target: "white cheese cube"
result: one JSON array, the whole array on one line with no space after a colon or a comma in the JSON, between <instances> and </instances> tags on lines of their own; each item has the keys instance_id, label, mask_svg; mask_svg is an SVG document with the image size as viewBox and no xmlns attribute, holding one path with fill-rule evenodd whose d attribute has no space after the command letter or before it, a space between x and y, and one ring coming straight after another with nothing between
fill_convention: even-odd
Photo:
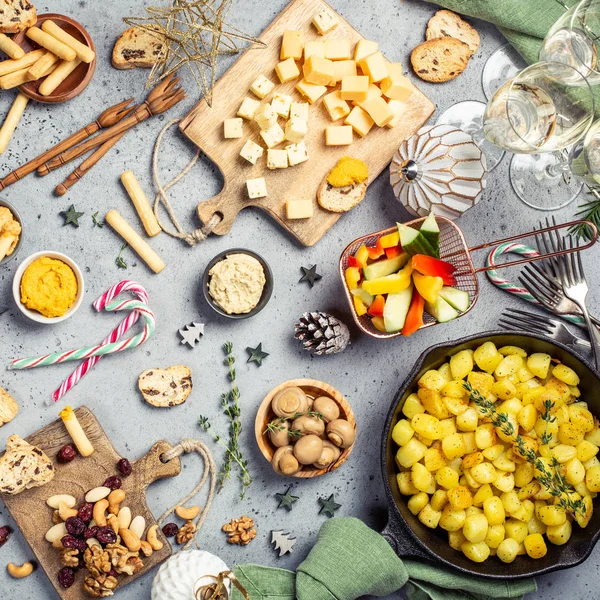
<instances>
[{"instance_id":1,"label":"white cheese cube","mask_svg":"<svg viewBox=\"0 0 600 600\"><path fill-rule=\"evenodd\" d=\"M256 112L261 103L256 100L246 97L243 101L237 113L237 117L242 117L248 120L253 120Z\"/></svg>"},{"instance_id":2,"label":"white cheese cube","mask_svg":"<svg viewBox=\"0 0 600 600\"><path fill-rule=\"evenodd\" d=\"M303 162L307 161L309 157L308 154L305 142L303 140L301 143L285 146L285 150L287 151L288 155L288 159L290 166L294 166Z\"/></svg>"},{"instance_id":3,"label":"white cheese cube","mask_svg":"<svg viewBox=\"0 0 600 600\"><path fill-rule=\"evenodd\" d=\"M324 35L338 26L339 22L338 18L329 8L324 8L314 16L312 21L317 30L318 30L319 34Z\"/></svg>"},{"instance_id":4,"label":"white cheese cube","mask_svg":"<svg viewBox=\"0 0 600 600\"><path fill-rule=\"evenodd\" d=\"M273 110L270 104L267 103L260 105L255 114L254 119L262 130L267 130L277 123L277 114Z\"/></svg>"},{"instance_id":5,"label":"white cheese cube","mask_svg":"<svg viewBox=\"0 0 600 600\"><path fill-rule=\"evenodd\" d=\"M286 203L286 215L287 219L303 219L313 217L313 202L309 199L305 200L288 200Z\"/></svg>"},{"instance_id":6,"label":"white cheese cube","mask_svg":"<svg viewBox=\"0 0 600 600\"><path fill-rule=\"evenodd\" d=\"M243 120L240 118L233 118L231 119L226 119L224 122L224 138L228 139L239 138L243 137Z\"/></svg>"},{"instance_id":7,"label":"white cheese cube","mask_svg":"<svg viewBox=\"0 0 600 600\"><path fill-rule=\"evenodd\" d=\"M284 118L288 118L290 112L290 108L292 103L292 97L288 95L280 94L275 94L271 102L271 107L276 114Z\"/></svg>"},{"instance_id":8,"label":"white cheese cube","mask_svg":"<svg viewBox=\"0 0 600 600\"><path fill-rule=\"evenodd\" d=\"M274 88L275 84L263 75L261 75L251 84L250 91L255 94L258 98L262 99L270 93Z\"/></svg>"},{"instance_id":9,"label":"white cheese cube","mask_svg":"<svg viewBox=\"0 0 600 600\"><path fill-rule=\"evenodd\" d=\"M285 135L283 130L277 122L268 129L261 131L260 135L267 147L268 148L272 148L285 140Z\"/></svg>"},{"instance_id":10,"label":"white cheese cube","mask_svg":"<svg viewBox=\"0 0 600 600\"><path fill-rule=\"evenodd\" d=\"M252 179L248 179L246 182L247 190L249 198L252 199L267 197L267 191L265 179L261 177L261 178Z\"/></svg>"},{"instance_id":11,"label":"white cheese cube","mask_svg":"<svg viewBox=\"0 0 600 600\"><path fill-rule=\"evenodd\" d=\"M289 117L292 118L296 117L308 121L309 108L309 104L306 102L292 102L290 109L290 113Z\"/></svg>"},{"instance_id":12,"label":"white cheese cube","mask_svg":"<svg viewBox=\"0 0 600 600\"><path fill-rule=\"evenodd\" d=\"M252 164L255 165L258 159L262 156L264 152L263 148L251 140L247 140L240 152L240 156Z\"/></svg>"},{"instance_id":13,"label":"white cheese cube","mask_svg":"<svg viewBox=\"0 0 600 600\"><path fill-rule=\"evenodd\" d=\"M302 141L308 130L308 125L306 120L294 117L287 121L285 129L285 139L295 143Z\"/></svg>"},{"instance_id":14,"label":"white cheese cube","mask_svg":"<svg viewBox=\"0 0 600 600\"><path fill-rule=\"evenodd\" d=\"M267 167L272 170L277 169L288 168L288 157L286 149L268 149L267 154Z\"/></svg>"}]
</instances>

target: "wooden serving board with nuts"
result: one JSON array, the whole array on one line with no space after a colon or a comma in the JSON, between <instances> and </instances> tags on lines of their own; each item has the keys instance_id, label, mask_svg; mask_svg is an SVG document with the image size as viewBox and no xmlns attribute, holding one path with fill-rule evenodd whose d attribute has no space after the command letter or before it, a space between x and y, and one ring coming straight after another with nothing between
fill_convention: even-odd
<instances>
[{"instance_id":1,"label":"wooden serving board with nuts","mask_svg":"<svg viewBox=\"0 0 600 600\"><path fill-rule=\"evenodd\" d=\"M26 438L27 442L42 449L54 463L56 470L55 478L44 486L27 490L17 495L3 495L2 500L33 551L40 567L44 570L61 600L78 600L87 596L82 588L84 573L80 571L76 573L75 583L68 590L60 586L57 575L62 566L60 559L61 553L45 539L46 532L53 526L53 511L46 503L51 496L67 494L76 498L78 506L82 503L87 492L99 486L108 478L119 474L116 468L117 463L122 457L117 453L110 440L93 414L87 407L80 407L74 411L83 429L94 448L94 453L85 458L79 455L69 463L61 464L56 459L58 452L72 441L62 421L58 420ZM147 529L157 522L146 504L146 488L153 482L163 478L177 476L181 470L181 464L178 458L163 464L159 457L172 446L166 441L158 441L146 455L132 463L132 474L122 478L122 489L126 495L123 504L129 507L133 516L143 516ZM141 556L144 568L131 576L120 576L118 590L149 571L172 555L172 548L160 532L158 536L164 547L155 551L148 557Z\"/></svg>"}]
</instances>

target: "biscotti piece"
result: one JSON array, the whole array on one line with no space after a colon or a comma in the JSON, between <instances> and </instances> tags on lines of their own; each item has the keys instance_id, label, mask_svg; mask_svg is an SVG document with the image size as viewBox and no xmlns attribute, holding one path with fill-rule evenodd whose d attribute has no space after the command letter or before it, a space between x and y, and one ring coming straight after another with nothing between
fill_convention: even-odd
<instances>
[{"instance_id":1,"label":"biscotti piece","mask_svg":"<svg viewBox=\"0 0 600 600\"><path fill-rule=\"evenodd\" d=\"M188 367L181 365L177 365L163 369L159 368L146 370L139 376L138 385L145 401L156 407L171 407L181 404L186 401L192 390L192 374Z\"/></svg>"},{"instance_id":2,"label":"biscotti piece","mask_svg":"<svg viewBox=\"0 0 600 600\"><path fill-rule=\"evenodd\" d=\"M318 189L317 196L317 200L320 206L326 210L337 213L347 212L359 204L365 198L367 187L367 181L342 187L335 187L328 183L326 177Z\"/></svg>"},{"instance_id":3,"label":"biscotti piece","mask_svg":"<svg viewBox=\"0 0 600 600\"><path fill-rule=\"evenodd\" d=\"M5 424L11 421L17 415L18 411L18 406L16 402L4 389L0 388L0 427Z\"/></svg>"},{"instance_id":4,"label":"biscotti piece","mask_svg":"<svg viewBox=\"0 0 600 600\"><path fill-rule=\"evenodd\" d=\"M455 38L467 44L469 47L471 56L476 52L480 44L480 37L476 29L454 12L447 10L440 10L429 20L426 32L426 39L430 40L442 37L450 37Z\"/></svg>"},{"instance_id":5,"label":"biscotti piece","mask_svg":"<svg viewBox=\"0 0 600 600\"><path fill-rule=\"evenodd\" d=\"M24 490L45 485L53 479L55 472L52 462L40 448L31 445L17 435L11 435L6 442L6 452L0 459L0 494L16 495Z\"/></svg>"},{"instance_id":6,"label":"biscotti piece","mask_svg":"<svg viewBox=\"0 0 600 600\"><path fill-rule=\"evenodd\" d=\"M425 81L437 83L450 81L462 73L467 66L471 53L468 45L455 38L449 37L444 37L422 42L411 52L411 64L416 75Z\"/></svg>"},{"instance_id":7,"label":"biscotti piece","mask_svg":"<svg viewBox=\"0 0 600 600\"><path fill-rule=\"evenodd\" d=\"M35 7L31 3L26 0L0 0L0 33L16 33L35 25L37 21L37 15Z\"/></svg>"},{"instance_id":8,"label":"biscotti piece","mask_svg":"<svg viewBox=\"0 0 600 600\"><path fill-rule=\"evenodd\" d=\"M165 48L165 42L162 36L153 34L144 29L133 27L123 32L116 42L113 50L112 59L112 65L118 69L149 68L153 67L156 63L163 59L163 52Z\"/></svg>"}]
</instances>

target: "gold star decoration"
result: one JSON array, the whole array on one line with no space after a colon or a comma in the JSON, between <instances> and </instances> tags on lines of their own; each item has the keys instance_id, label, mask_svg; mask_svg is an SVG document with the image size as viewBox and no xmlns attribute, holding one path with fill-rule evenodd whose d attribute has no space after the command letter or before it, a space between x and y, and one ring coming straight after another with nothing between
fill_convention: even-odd
<instances>
[{"instance_id":1,"label":"gold star decoration","mask_svg":"<svg viewBox=\"0 0 600 600\"><path fill-rule=\"evenodd\" d=\"M163 50L151 71L146 86L150 88L185 65L187 65L200 91L205 98L209 106L212 106L212 94L216 79L216 67L219 56L236 54L246 47L259 48L266 48L266 44L234 27L225 21L235 0L171 0L167 7L146 7L147 17L128 17L123 20L130 26L145 30L149 34L164 41Z\"/></svg>"}]
</instances>

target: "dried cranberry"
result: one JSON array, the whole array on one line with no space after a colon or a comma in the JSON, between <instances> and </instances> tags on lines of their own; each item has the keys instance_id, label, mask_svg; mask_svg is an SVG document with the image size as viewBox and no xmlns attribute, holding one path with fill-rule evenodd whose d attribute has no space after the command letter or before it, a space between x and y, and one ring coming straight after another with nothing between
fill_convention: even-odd
<instances>
[{"instance_id":1,"label":"dried cranberry","mask_svg":"<svg viewBox=\"0 0 600 600\"><path fill-rule=\"evenodd\" d=\"M76 538L71 535L66 535L61 538L61 542L63 547L67 548L76 549L82 552L84 552L87 546L84 540Z\"/></svg>"},{"instance_id":2,"label":"dried cranberry","mask_svg":"<svg viewBox=\"0 0 600 600\"><path fill-rule=\"evenodd\" d=\"M117 466L118 471L124 476L128 476L132 473L132 468L131 464L129 460L125 458L123 458L118 461Z\"/></svg>"},{"instance_id":3,"label":"dried cranberry","mask_svg":"<svg viewBox=\"0 0 600 600\"><path fill-rule=\"evenodd\" d=\"M62 447L58 453L56 458L59 463L68 463L76 458L77 452L73 445L69 444Z\"/></svg>"},{"instance_id":4,"label":"dried cranberry","mask_svg":"<svg viewBox=\"0 0 600 600\"><path fill-rule=\"evenodd\" d=\"M116 542L117 537L114 531L111 527L106 526L104 527L100 527L96 535L96 539L103 544L111 544Z\"/></svg>"},{"instance_id":5,"label":"dried cranberry","mask_svg":"<svg viewBox=\"0 0 600 600\"><path fill-rule=\"evenodd\" d=\"M120 489L122 485L122 481L120 477L116 476L112 476L105 480L103 484L103 486L112 489L110 490Z\"/></svg>"},{"instance_id":6,"label":"dried cranberry","mask_svg":"<svg viewBox=\"0 0 600 600\"><path fill-rule=\"evenodd\" d=\"M92 519L93 513L93 509L94 505L91 503L83 503L79 509L78 513L78 517L85 523L89 523Z\"/></svg>"},{"instance_id":7,"label":"dried cranberry","mask_svg":"<svg viewBox=\"0 0 600 600\"><path fill-rule=\"evenodd\" d=\"M94 527L88 528L83 532L83 538L87 540L87 539L94 538L96 537L100 528L100 527L96 526L92 526Z\"/></svg>"},{"instance_id":8,"label":"dried cranberry","mask_svg":"<svg viewBox=\"0 0 600 600\"><path fill-rule=\"evenodd\" d=\"M8 540L9 536L12 532L12 529L8 526L3 526L1 527L0 528L0 547L4 545Z\"/></svg>"},{"instance_id":9,"label":"dried cranberry","mask_svg":"<svg viewBox=\"0 0 600 600\"><path fill-rule=\"evenodd\" d=\"M119 574L113 569L111 569L108 573L108 575L113 577L118 578Z\"/></svg>"},{"instance_id":10,"label":"dried cranberry","mask_svg":"<svg viewBox=\"0 0 600 600\"><path fill-rule=\"evenodd\" d=\"M86 525L83 520L78 517L70 517L65 521L66 528L69 534L76 537L80 537L86 529Z\"/></svg>"},{"instance_id":11,"label":"dried cranberry","mask_svg":"<svg viewBox=\"0 0 600 600\"><path fill-rule=\"evenodd\" d=\"M75 580L75 574L73 569L69 567L63 567L58 573L58 580L61 586L66 589L70 587L74 584Z\"/></svg>"},{"instance_id":12,"label":"dried cranberry","mask_svg":"<svg viewBox=\"0 0 600 600\"><path fill-rule=\"evenodd\" d=\"M167 523L167 524L163 526L162 530L165 536L168 537L174 537L179 531L177 524L173 523Z\"/></svg>"}]
</instances>

